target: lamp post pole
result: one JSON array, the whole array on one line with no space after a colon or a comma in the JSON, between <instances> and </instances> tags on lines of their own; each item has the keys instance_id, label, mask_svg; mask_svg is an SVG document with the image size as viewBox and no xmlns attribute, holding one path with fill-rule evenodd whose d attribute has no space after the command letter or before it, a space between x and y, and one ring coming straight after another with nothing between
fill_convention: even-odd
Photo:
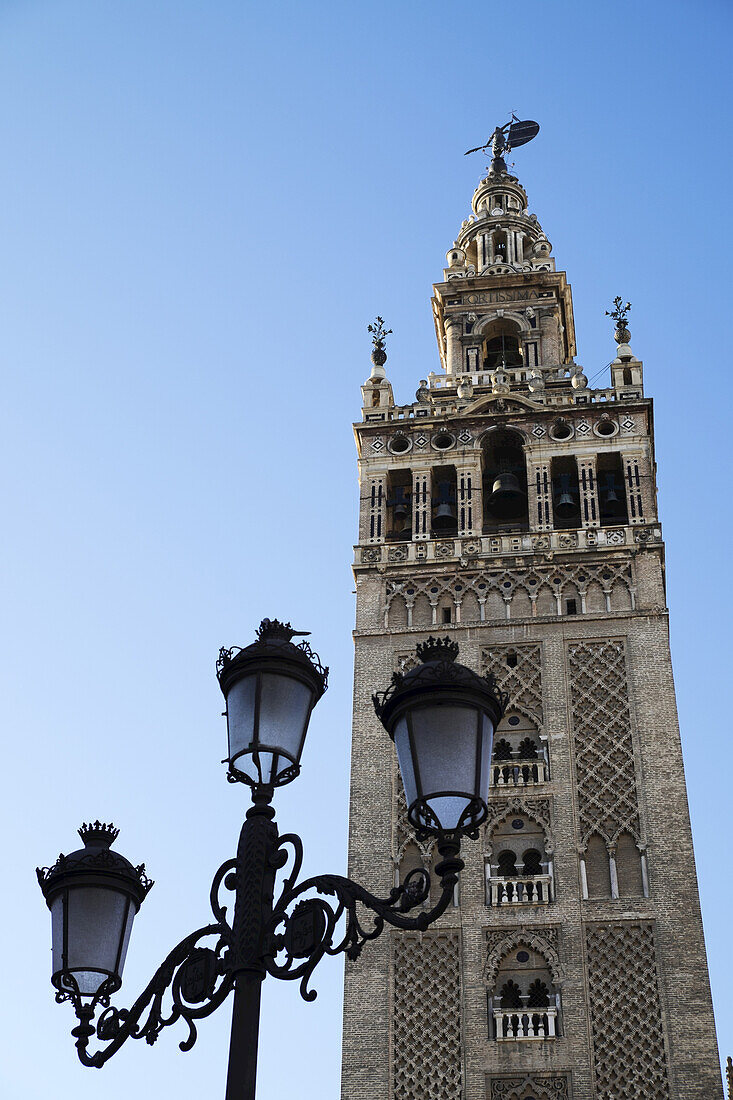
<instances>
[{"instance_id":1,"label":"lamp post pole","mask_svg":"<svg viewBox=\"0 0 733 1100\"><path fill-rule=\"evenodd\" d=\"M272 858L277 847L278 831L274 820L275 812L270 803L271 791L263 790L255 795L241 831L237 854L235 910L233 924L233 957L234 997L226 1092L226 1100L255 1100L261 991L266 972L262 958L261 945L272 914L275 882L275 869Z\"/></svg>"},{"instance_id":2,"label":"lamp post pole","mask_svg":"<svg viewBox=\"0 0 733 1100\"><path fill-rule=\"evenodd\" d=\"M79 829L85 847L36 872L52 916L53 983L57 1001L71 1001L79 1022L72 1032L83 1065L100 1069L130 1037L154 1043L162 1029L182 1020L189 1029L179 1048L190 1051L197 1038L197 1024L234 993L226 1100L255 1100L261 989L265 976L299 981L301 995L309 1002L317 996L308 983L323 955L345 954L352 960L389 925L398 929L424 931L448 909L463 865L459 852L462 837L475 837L488 812L486 800L493 733L507 702L490 677L481 677L456 662L459 647L448 639L431 638L416 648L421 663L404 675L395 674L390 688L373 698L377 716L395 744L408 802L408 818L420 838L434 837L441 858L434 870L442 892L432 909L423 908L430 894L430 875L422 868L414 869L382 899L346 877L326 874L299 880L304 852L297 834L279 834L271 804L275 788L296 778L312 708L326 689L327 672L306 642L292 644L296 631L276 621L264 620L253 646L220 652L217 676L226 699L229 742L228 779L249 784L253 799L241 830L236 857L224 862L215 874L209 896L214 920L191 933L174 947L130 1009L113 1007L109 1000L119 987L134 916L152 885L142 865L135 867L111 847L118 830L98 821ZM224 889L234 892L234 914L230 922L219 894ZM102 1045L93 1052L88 1049L93 1038Z\"/></svg>"}]
</instances>

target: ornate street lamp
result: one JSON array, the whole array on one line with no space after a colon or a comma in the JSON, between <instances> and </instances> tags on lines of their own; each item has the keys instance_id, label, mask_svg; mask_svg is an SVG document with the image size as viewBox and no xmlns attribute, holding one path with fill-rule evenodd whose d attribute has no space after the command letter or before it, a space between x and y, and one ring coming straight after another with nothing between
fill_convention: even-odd
<instances>
[{"instance_id":1,"label":"ornate street lamp","mask_svg":"<svg viewBox=\"0 0 733 1100\"><path fill-rule=\"evenodd\" d=\"M314 969L325 954L357 958L366 942L380 935L385 925L423 931L445 912L464 864L459 855L461 837L474 835L485 817L492 738L507 701L489 677L481 677L456 662L458 647L448 639L431 639L416 648L421 664L405 675L396 673L388 690L373 697L376 713L395 743L409 805L408 816L419 835L435 835L441 859L435 870L442 892L434 908L407 915L429 896L430 878L424 869L415 869L383 899L343 876L321 875L298 882L304 852L297 834L279 835L271 802L274 788L297 777L311 711L326 689L328 672L306 642L292 643L297 634L289 625L265 619L250 647L220 651L217 673L226 704L229 747L228 779L250 785L253 803L243 824L236 858L225 861L214 876L210 897L214 921L192 932L173 949L130 1009L110 1007L110 997L119 987L134 914L152 885L142 865L136 868L110 847L118 830L98 822L79 830L86 847L37 872L52 918L53 981L58 1001L71 1000L79 1022L72 1032L82 1064L100 1069L129 1037L153 1043L162 1029L182 1019L190 1029L180 1048L189 1051L197 1037L196 1021L210 1014L235 990L226 1100L254 1100L261 986L266 975L298 981L305 1000L316 998L308 983ZM235 892L234 916L230 924L219 895L223 888ZM276 876L289 863L275 902ZM91 1054L88 1044L94 1036L104 1045ZM369 924L357 910L357 905L373 913Z\"/></svg>"}]
</instances>

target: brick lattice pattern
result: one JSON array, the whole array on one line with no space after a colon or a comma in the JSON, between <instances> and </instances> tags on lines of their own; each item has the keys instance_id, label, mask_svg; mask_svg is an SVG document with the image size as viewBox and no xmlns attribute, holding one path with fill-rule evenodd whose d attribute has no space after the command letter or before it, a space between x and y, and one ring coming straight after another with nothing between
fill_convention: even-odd
<instances>
[{"instance_id":1,"label":"brick lattice pattern","mask_svg":"<svg viewBox=\"0 0 733 1100\"><path fill-rule=\"evenodd\" d=\"M615 640L572 643L568 648L579 811L582 843L586 844L594 831L609 844L615 843L620 833L627 830L638 842L640 836L633 747L629 706L624 644Z\"/></svg>"},{"instance_id":2,"label":"brick lattice pattern","mask_svg":"<svg viewBox=\"0 0 733 1100\"><path fill-rule=\"evenodd\" d=\"M458 931L436 933L395 935L393 951L394 979L393 1024L393 1100L423 1100L428 1097L439 1097L443 1100L462 1100L462 1072L460 966L460 941Z\"/></svg>"},{"instance_id":3,"label":"brick lattice pattern","mask_svg":"<svg viewBox=\"0 0 733 1100\"><path fill-rule=\"evenodd\" d=\"M619 922L587 927L586 938L595 1077L598 1096L624 1100L670 1100L655 957L653 924L646 922Z\"/></svg>"},{"instance_id":4,"label":"brick lattice pattern","mask_svg":"<svg viewBox=\"0 0 733 1100\"><path fill-rule=\"evenodd\" d=\"M541 646L537 644L528 645L497 645L481 650L481 674L493 673L499 687L509 695L509 706L521 710L541 728L543 719ZM511 666L507 664L507 658L510 654L516 657L516 665Z\"/></svg>"}]
</instances>

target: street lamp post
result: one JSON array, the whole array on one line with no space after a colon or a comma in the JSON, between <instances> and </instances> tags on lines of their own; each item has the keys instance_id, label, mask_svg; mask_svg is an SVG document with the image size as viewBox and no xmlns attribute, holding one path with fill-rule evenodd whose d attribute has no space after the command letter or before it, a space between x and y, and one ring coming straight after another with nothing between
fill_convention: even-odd
<instances>
[{"instance_id":1,"label":"street lamp post","mask_svg":"<svg viewBox=\"0 0 733 1100\"><path fill-rule=\"evenodd\" d=\"M302 863L302 843L296 834L279 835L271 802L274 789L297 778L311 711L326 689L328 673L305 640L295 645L290 625L264 619L251 646L220 651L216 672L226 701L229 781L249 784L253 801L242 827L236 857L225 862L215 874L209 896L214 920L176 944L129 1010L109 1004L120 983L134 916L152 885L143 866L135 867L111 847L118 830L98 821L79 830L85 847L38 871L38 879L52 915L52 980L58 1001L71 1001L79 1023L72 1031L81 1063L100 1069L129 1037L154 1043L162 1029L183 1019L189 1029L179 1048L190 1051L197 1038L197 1021L211 1014L234 991L226 1100L255 1100L261 984L267 975L300 982L301 995L310 1002L317 993L308 987L313 970L325 954L357 958L366 942L379 936L387 924L400 929L424 930L440 917L450 903L463 863L459 855L462 836L474 836L487 814L486 801L493 733L507 702L490 677L481 677L456 662L459 647L448 639L431 639L416 648L421 663L406 674L396 673L387 691L374 695L375 712L395 744L408 803L408 816L419 837L435 836L440 859L435 869L442 891L434 908L409 915L429 897L430 877L424 869L415 869L383 899L343 876L321 875L297 882ZM223 889L234 892L234 915L230 922L220 896ZM91 1053L88 1046L94 1037L101 1046ZM278 871L284 875L275 899Z\"/></svg>"}]
</instances>

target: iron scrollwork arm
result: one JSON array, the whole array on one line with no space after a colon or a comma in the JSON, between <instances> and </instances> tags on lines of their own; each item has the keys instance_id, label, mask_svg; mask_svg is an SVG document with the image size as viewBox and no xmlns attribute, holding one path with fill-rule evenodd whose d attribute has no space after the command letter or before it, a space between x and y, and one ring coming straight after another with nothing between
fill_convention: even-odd
<instances>
[{"instance_id":1,"label":"iron scrollwork arm","mask_svg":"<svg viewBox=\"0 0 733 1100\"><path fill-rule=\"evenodd\" d=\"M67 983L68 988L58 992L55 999L72 1001L79 1023L72 1031L80 1061L86 1066L100 1069L129 1038L142 1039L152 1045L162 1030L182 1019L188 1026L188 1034L179 1044L181 1051L190 1051L197 1039L196 1020L207 1017L221 1005L233 988L234 978L226 958L232 947L232 931L226 917L226 907L220 903L218 895L222 884L231 889L236 860L230 859L219 868L212 883L210 899L215 921L192 932L177 944L159 967L145 989L128 1010L110 1006L110 996L116 989L105 982L89 1003L83 1003L72 977ZM94 1035L107 1045L92 1053L87 1049ZM104 1008L95 1024L94 1019L98 1006ZM164 999L169 992L170 1000L164 1009ZM214 939L213 946L206 946L204 941Z\"/></svg>"},{"instance_id":2,"label":"iron scrollwork arm","mask_svg":"<svg viewBox=\"0 0 733 1100\"><path fill-rule=\"evenodd\" d=\"M378 937L387 924L402 930L424 931L442 915L452 901L459 874L465 865L459 856L460 845L456 838L444 836L438 839L438 849L442 858L435 869L441 888L440 897L431 909L424 909L415 916L407 915L427 900L430 889L430 875L422 868L412 870L386 897L380 898L350 879L336 875L316 875L295 885L302 861L302 844L297 836L289 834L281 837L272 860L281 867L287 859L282 850L285 844L290 844L294 851L293 867L285 879L280 897L274 906L265 934L264 962L267 972L274 977L290 980L300 979L300 993L306 1001L313 1001L318 994L307 986L313 971L323 956L344 953L353 961L358 958L365 943ZM367 924L358 907L369 910L371 923ZM339 931L342 918L346 921L343 933Z\"/></svg>"}]
</instances>

